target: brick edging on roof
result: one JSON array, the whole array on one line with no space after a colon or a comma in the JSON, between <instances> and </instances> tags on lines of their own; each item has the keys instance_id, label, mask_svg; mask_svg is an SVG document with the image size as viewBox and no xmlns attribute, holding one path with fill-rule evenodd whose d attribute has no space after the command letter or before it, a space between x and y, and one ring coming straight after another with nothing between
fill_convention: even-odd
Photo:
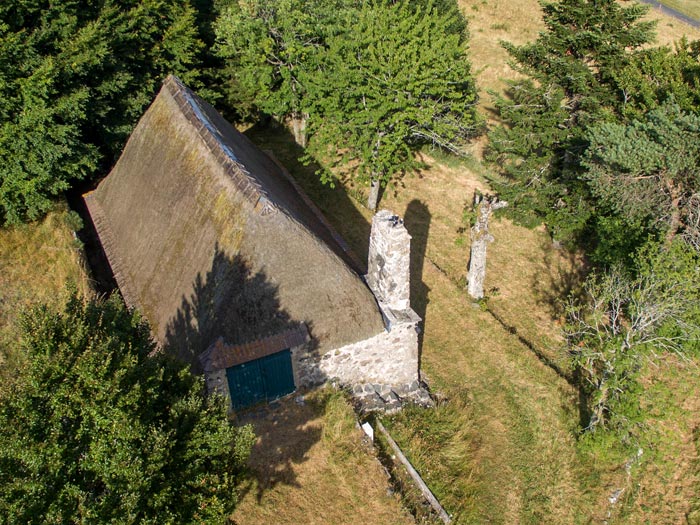
<instances>
[{"instance_id":1,"label":"brick edging on roof","mask_svg":"<svg viewBox=\"0 0 700 525\"><path fill-rule=\"evenodd\" d=\"M200 362L205 372L224 369L268 356L286 349L290 349L304 344L311 341L307 326L303 323L297 327L250 342L239 344L227 344L221 337L200 355Z\"/></svg>"}]
</instances>

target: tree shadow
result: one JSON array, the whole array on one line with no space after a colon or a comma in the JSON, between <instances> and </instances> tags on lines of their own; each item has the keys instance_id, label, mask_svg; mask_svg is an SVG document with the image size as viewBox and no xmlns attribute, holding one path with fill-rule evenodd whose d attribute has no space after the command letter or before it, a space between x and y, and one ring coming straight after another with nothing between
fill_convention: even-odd
<instances>
[{"instance_id":1,"label":"tree shadow","mask_svg":"<svg viewBox=\"0 0 700 525\"><path fill-rule=\"evenodd\" d=\"M404 214L404 224L411 237L410 276L410 300L412 309L422 318L422 329L418 336L419 370L421 362L424 335L426 324L426 315L430 289L425 283L422 278L427 249L427 244L431 219L431 214L426 204L419 200L415 199L408 204Z\"/></svg>"},{"instance_id":2,"label":"tree shadow","mask_svg":"<svg viewBox=\"0 0 700 525\"><path fill-rule=\"evenodd\" d=\"M551 319L561 323L565 322L567 301L571 300L578 302L584 300L583 291L583 284L589 272L589 266L581 254L563 248L553 249L551 241L547 238L540 243L540 249L542 254L543 270L533 275L531 285L537 304L547 308ZM588 426L591 416L588 396L580 370L576 367L572 371L562 375L577 392L577 405L580 429Z\"/></svg>"},{"instance_id":3,"label":"tree shadow","mask_svg":"<svg viewBox=\"0 0 700 525\"><path fill-rule=\"evenodd\" d=\"M300 322L292 319L280 304L278 286L270 282L263 271L254 272L240 256L228 256L216 245L210 269L204 276L198 274L193 283L190 297L182 297L180 306L167 325L163 348L166 353L189 365L194 372L202 372L198 356L221 336L227 344L233 345L251 342L298 327ZM264 423L269 420L271 424L253 425L261 430L250 460L252 466L259 465L262 457L267 464L266 468L251 468L251 473L257 478L258 498L262 498L264 492L280 483L299 486L292 465L305 461L311 448L320 438L320 429L307 424L308 418L315 417L312 412L289 410L289 400L258 405L240 411L234 415L241 423L259 419ZM313 351L316 343L312 340L305 347L305 351ZM286 403L287 408L279 410L281 404Z\"/></svg>"},{"instance_id":4,"label":"tree shadow","mask_svg":"<svg viewBox=\"0 0 700 525\"><path fill-rule=\"evenodd\" d=\"M244 134L261 149L268 152L274 151L274 156L286 169L349 246L356 263L354 269L363 275L367 270L367 261L371 224L358 209L360 199L353 199L341 183L333 186L322 183L318 174L322 169L322 162L308 156L305 150L295 142L292 133L284 126L271 119L267 119L258 123L246 130Z\"/></svg>"},{"instance_id":5,"label":"tree shadow","mask_svg":"<svg viewBox=\"0 0 700 525\"><path fill-rule=\"evenodd\" d=\"M582 286L588 273L588 266L580 254L561 248L559 250L553 249L550 239L544 239L540 244L543 265L543 269L533 275L531 285L537 304L545 307L553 320L560 320L565 316L566 303L569 298L582 299Z\"/></svg>"},{"instance_id":6,"label":"tree shadow","mask_svg":"<svg viewBox=\"0 0 700 525\"><path fill-rule=\"evenodd\" d=\"M300 323L293 320L280 306L277 286L271 283L263 271L253 272L239 256L228 257L217 245L212 260L211 269L203 276L198 273L192 285L192 294L188 297L182 297L180 306L166 326L164 348L168 353L189 364L195 373L201 373L199 355L221 336L227 344L240 344L250 342L297 327Z\"/></svg>"},{"instance_id":7,"label":"tree shadow","mask_svg":"<svg viewBox=\"0 0 700 525\"><path fill-rule=\"evenodd\" d=\"M295 468L310 459L310 450L322 437L322 423L319 419L322 412L302 401L297 402L298 396L293 396L249 411L241 415L240 422L244 424L251 424L258 439L253 448L248 464L250 472L255 479L255 483L248 483L242 487L240 498L254 489L257 502L261 502L266 493L281 484L301 488Z\"/></svg>"}]
</instances>

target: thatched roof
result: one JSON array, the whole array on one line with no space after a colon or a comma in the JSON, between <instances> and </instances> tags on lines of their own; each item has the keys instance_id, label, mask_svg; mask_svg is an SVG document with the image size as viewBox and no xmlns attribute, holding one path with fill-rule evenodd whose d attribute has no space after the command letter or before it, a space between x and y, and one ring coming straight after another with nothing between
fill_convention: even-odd
<instances>
[{"instance_id":1,"label":"thatched roof","mask_svg":"<svg viewBox=\"0 0 700 525\"><path fill-rule=\"evenodd\" d=\"M196 365L196 356L221 336L228 345L239 345L284 332L305 323L320 353L373 336L383 330L382 318L372 294L356 273L342 242L280 167L174 77L168 77L155 100L136 127L113 171L85 199L126 303L142 310L159 342Z\"/></svg>"}]
</instances>

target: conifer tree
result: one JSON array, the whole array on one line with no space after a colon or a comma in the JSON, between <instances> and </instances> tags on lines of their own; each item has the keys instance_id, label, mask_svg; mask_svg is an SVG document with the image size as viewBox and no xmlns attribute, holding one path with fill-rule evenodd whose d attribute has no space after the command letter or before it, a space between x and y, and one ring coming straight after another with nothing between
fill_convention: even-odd
<instances>
[{"instance_id":1,"label":"conifer tree","mask_svg":"<svg viewBox=\"0 0 700 525\"><path fill-rule=\"evenodd\" d=\"M583 135L587 126L614 118L618 103L614 77L615 72L625 67L633 50L651 41L653 23L640 21L647 8L637 4L623 6L614 0L563 0L555 3L543 3L543 15L546 28L534 42L521 46L503 44L513 59L513 67L528 78L509 83L509 98L497 97L496 106L505 125L497 128L490 135L491 152L489 158L502 166L504 178L493 183L501 195L512 203L511 211L527 222L544 220L557 238L571 238L584 229L592 213L587 186L580 178L580 157L586 145Z\"/></svg>"},{"instance_id":2,"label":"conifer tree","mask_svg":"<svg viewBox=\"0 0 700 525\"><path fill-rule=\"evenodd\" d=\"M625 118L630 120L643 118L646 113L664 103L672 102L678 105L682 111L700 113L700 41L689 42L684 38L675 44L674 49L664 46L638 50L631 56L627 66L613 73L620 100L620 112Z\"/></svg>"},{"instance_id":3,"label":"conifer tree","mask_svg":"<svg viewBox=\"0 0 700 525\"><path fill-rule=\"evenodd\" d=\"M0 224L15 223L38 217L51 207L53 198L68 188L73 180L91 177L114 162L132 128L155 93L161 80L169 73L180 74L183 80L196 86L199 73L196 67L203 46L198 38L195 12L189 1L169 0L139 0L91 2L84 0L53 2L43 0L37 2L21 1L0 3L0 153Z\"/></svg>"},{"instance_id":4,"label":"conifer tree","mask_svg":"<svg viewBox=\"0 0 700 525\"><path fill-rule=\"evenodd\" d=\"M0 514L4 524L52 523L196 524L224 522L236 503L236 492L253 439L250 427L235 428L228 422L223 399L205 395L203 381L162 355L154 355L149 329L136 314L127 312L116 295L107 302L82 300L74 295L61 312L38 308L25 317L22 344L28 361L0 401Z\"/></svg>"},{"instance_id":5,"label":"conifer tree","mask_svg":"<svg viewBox=\"0 0 700 525\"><path fill-rule=\"evenodd\" d=\"M668 245L679 232L696 237L700 232L693 231L696 227L692 219L692 208L695 196L700 196L700 116L683 112L675 103L667 103L649 112L643 119L629 124L605 123L591 128L587 134L589 145L582 162L587 169L585 176L596 199L613 210L633 225L644 225L649 233L665 234Z\"/></svg>"}]
</instances>

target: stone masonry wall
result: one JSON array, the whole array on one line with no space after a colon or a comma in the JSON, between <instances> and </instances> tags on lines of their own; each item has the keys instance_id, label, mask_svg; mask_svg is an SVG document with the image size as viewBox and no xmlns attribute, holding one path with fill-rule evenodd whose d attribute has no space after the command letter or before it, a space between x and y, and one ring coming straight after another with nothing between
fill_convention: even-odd
<instances>
[{"instance_id":1,"label":"stone masonry wall","mask_svg":"<svg viewBox=\"0 0 700 525\"><path fill-rule=\"evenodd\" d=\"M383 209L373 217L369 249L367 283L377 299L385 320L386 331L371 338L333 350L322 356L299 352L294 359L297 384L307 386L331 380L336 380L347 386L370 383L393 386L407 385L419 380L418 360L418 335L420 319L410 307L410 237L401 219L389 211Z\"/></svg>"},{"instance_id":2,"label":"stone masonry wall","mask_svg":"<svg viewBox=\"0 0 700 525\"><path fill-rule=\"evenodd\" d=\"M361 383L375 383L394 386L406 385L418 380L418 328L419 318L413 312L413 317L406 318L391 325L390 329L371 338L333 350L322 356L306 353L302 351L294 352L294 364L297 386L311 386L328 381L336 380L345 385L353 385Z\"/></svg>"},{"instance_id":3,"label":"stone masonry wall","mask_svg":"<svg viewBox=\"0 0 700 525\"><path fill-rule=\"evenodd\" d=\"M328 382L337 382L344 386L351 387L356 394L377 393L380 397L385 393L392 392L422 394L419 385L418 333L421 319L410 307L410 238L400 218L388 211L383 210L376 214L372 224L368 266L367 283L376 297L385 322L385 330L367 339L332 350L323 354L311 348L311 342L291 348L294 382L297 387L311 387ZM225 370L212 370L207 375L208 389L228 396L228 387Z\"/></svg>"},{"instance_id":4,"label":"stone masonry wall","mask_svg":"<svg viewBox=\"0 0 700 525\"><path fill-rule=\"evenodd\" d=\"M410 308L410 242L411 238L399 217L388 210L380 210L373 218L369 245L367 283L380 303L384 303L390 308L398 311Z\"/></svg>"}]
</instances>

